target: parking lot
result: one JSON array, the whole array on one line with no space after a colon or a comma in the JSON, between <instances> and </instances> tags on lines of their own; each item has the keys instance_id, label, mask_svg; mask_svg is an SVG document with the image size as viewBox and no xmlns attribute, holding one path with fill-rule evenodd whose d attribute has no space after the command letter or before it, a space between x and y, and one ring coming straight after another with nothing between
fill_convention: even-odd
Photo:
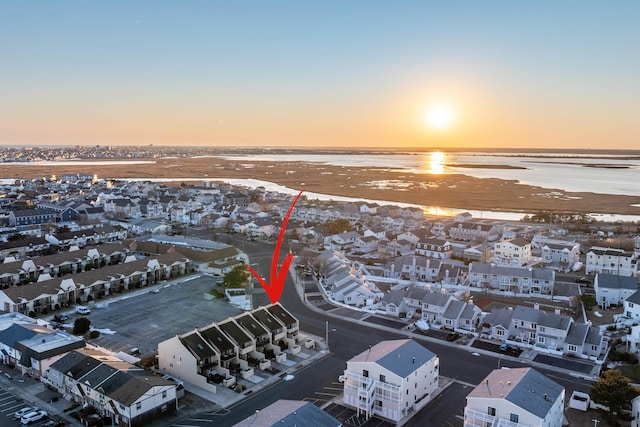
<instances>
[{"instance_id":1,"label":"parking lot","mask_svg":"<svg viewBox=\"0 0 640 427\"><path fill-rule=\"evenodd\" d=\"M22 399L12 392L13 387L12 386L0 388L0 425L4 427L17 426L15 427L21 426L20 419L15 417L16 412L24 409L22 408L31 408L35 410L40 410L44 408L37 408ZM41 419L30 424L32 427L55 427L62 426L65 424L47 415ZM11 381L23 381L19 378L11 378Z\"/></svg>"},{"instance_id":2,"label":"parking lot","mask_svg":"<svg viewBox=\"0 0 640 427\"><path fill-rule=\"evenodd\" d=\"M205 299L205 294L215 286L216 278L202 275L186 277L151 288L139 290L129 294L122 294L108 300L98 300L87 317L91 322L91 326L101 332L100 337L88 340L90 343L114 352L130 352L135 348L139 349L139 357L143 358L157 352L157 343L181 333L185 333L194 329L240 314L241 310L231 305L223 299ZM73 320L82 316L72 312L66 324L73 325ZM157 293L149 291L153 289L160 289Z\"/></svg>"}]
</instances>

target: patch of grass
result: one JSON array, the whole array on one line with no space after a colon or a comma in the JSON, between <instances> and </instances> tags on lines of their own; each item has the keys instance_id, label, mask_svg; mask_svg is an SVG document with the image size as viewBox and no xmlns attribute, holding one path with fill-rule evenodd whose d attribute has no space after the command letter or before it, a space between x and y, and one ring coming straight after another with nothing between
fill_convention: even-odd
<instances>
[{"instance_id":1,"label":"patch of grass","mask_svg":"<svg viewBox=\"0 0 640 427\"><path fill-rule=\"evenodd\" d=\"M224 295L214 288L214 289L209 290L208 293L212 295L217 298L221 298L225 296Z\"/></svg>"}]
</instances>

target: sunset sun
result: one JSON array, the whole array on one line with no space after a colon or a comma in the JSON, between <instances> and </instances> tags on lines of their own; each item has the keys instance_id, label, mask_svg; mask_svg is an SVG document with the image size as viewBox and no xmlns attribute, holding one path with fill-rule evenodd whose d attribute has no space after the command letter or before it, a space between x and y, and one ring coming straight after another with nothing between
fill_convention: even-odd
<instances>
[{"instance_id":1,"label":"sunset sun","mask_svg":"<svg viewBox=\"0 0 640 427\"><path fill-rule=\"evenodd\" d=\"M453 109L450 105L440 104L431 107L426 111L425 116L425 121L429 128L437 130L444 130L449 128L453 125L455 118L455 113Z\"/></svg>"}]
</instances>

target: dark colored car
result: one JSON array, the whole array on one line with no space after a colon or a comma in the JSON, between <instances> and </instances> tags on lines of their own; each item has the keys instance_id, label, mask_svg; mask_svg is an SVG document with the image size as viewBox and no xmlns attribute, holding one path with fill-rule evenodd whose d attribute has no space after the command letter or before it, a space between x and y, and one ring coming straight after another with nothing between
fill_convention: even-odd
<instances>
[{"instance_id":1,"label":"dark colored car","mask_svg":"<svg viewBox=\"0 0 640 427\"><path fill-rule=\"evenodd\" d=\"M54 314L53 320L57 322L63 322L67 320L68 320L68 316L67 316L63 314L56 314L55 316Z\"/></svg>"},{"instance_id":2,"label":"dark colored car","mask_svg":"<svg viewBox=\"0 0 640 427\"><path fill-rule=\"evenodd\" d=\"M447 335L446 339L451 342L456 341L459 337L460 339L460 334L456 332L455 332Z\"/></svg>"},{"instance_id":3,"label":"dark colored car","mask_svg":"<svg viewBox=\"0 0 640 427\"><path fill-rule=\"evenodd\" d=\"M581 278L576 278L575 281L576 283L590 285L592 284L592 281L589 279L585 277L579 277Z\"/></svg>"}]
</instances>

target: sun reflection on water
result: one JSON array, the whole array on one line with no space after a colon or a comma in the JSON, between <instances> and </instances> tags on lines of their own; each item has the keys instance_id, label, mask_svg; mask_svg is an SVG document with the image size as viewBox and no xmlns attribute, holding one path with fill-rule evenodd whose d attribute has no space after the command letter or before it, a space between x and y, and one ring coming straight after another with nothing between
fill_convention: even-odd
<instances>
[{"instance_id":1,"label":"sun reflection on water","mask_svg":"<svg viewBox=\"0 0 640 427\"><path fill-rule=\"evenodd\" d=\"M443 152L435 151L429 154L428 162L425 166L427 173L437 175L444 174L444 165L445 155Z\"/></svg>"}]
</instances>

